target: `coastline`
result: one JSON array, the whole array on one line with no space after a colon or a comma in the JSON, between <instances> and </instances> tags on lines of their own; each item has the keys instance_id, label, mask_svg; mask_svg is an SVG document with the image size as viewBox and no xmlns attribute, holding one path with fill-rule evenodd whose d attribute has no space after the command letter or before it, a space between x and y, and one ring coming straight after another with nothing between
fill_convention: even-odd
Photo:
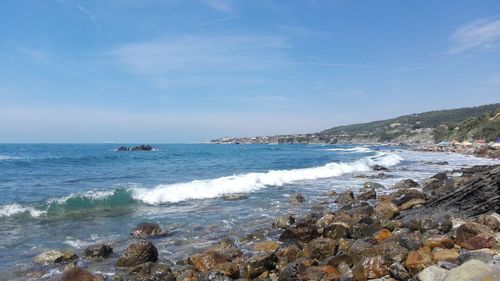
<instances>
[{"instance_id":1,"label":"coastline","mask_svg":"<svg viewBox=\"0 0 500 281\"><path fill-rule=\"evenodd\" d=\"M47 277L48 269L56 267L63 268L65 272L54 277L60 280L255 280L365 280L383 278L379 280L431 280L421 278L422 272L453 276L471 266L487 269L492 281L498 276L498 269L494 262L500 258L499 237L500 218L498 214L483 215L496 210L490 206L499 206L500 194L491 188L482 193L473 194L480 199L495 198L481 216L469 213L477 202L454 202L450 194L466 189L472 183L480 182L472 187L476 190L492 186L500 181L500 168L496 166L483 166L460 170L461 175L456 175L457 171L438 174L423 181L419 184L410 179L399 182L388 190L373 183L374 179L367 177L363 188L357 192L329 193L330 201L339 204L338 209L329 209L324 201L314 202L312 208L294 216L286 214L276 218L273 224L233 241L222 236L219 243L173 263L165 263L157 260L158 254L154 244L168 235L160 225L154 224L139 225L131 231L130 245L125 252L115 253L114 265L117 256L119 267L109 269L117 274L113 276L85 271L86 265L109 258L107 245L92 245L84 251L85 260L76 258L76 253L60 252L42 256L48 258L42 261L53 264L29 271L26 275L34 279ZM309 199L301 194L293 194L288 203L300 205ZM226 200L245 200L245 194L227 197ZM460 227L461 223L473 228L472 235ZM466 209L445 207L446 203ZM436 210L444 210L437 216L431 216ZM481 182L485 178L489 178L490 182ZM460 237L462 229L466 236ZM83 276L89 279L74 279ZM450 279L443 280L470 280L466 279ZM454 213L446 214L445 209ZM383 172L384 167L376 167Z\"/></svg>"}]
</instances>

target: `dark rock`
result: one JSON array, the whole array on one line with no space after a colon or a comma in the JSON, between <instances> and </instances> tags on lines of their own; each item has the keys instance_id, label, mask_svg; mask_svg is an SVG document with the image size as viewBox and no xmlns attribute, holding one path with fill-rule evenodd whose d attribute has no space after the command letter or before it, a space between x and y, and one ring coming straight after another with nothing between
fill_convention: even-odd
<instances>
[{"instance_id":1,"label":"dark rock","mask_svg":"<svg viewBox=\"0 0 500 281\"><path fill-rule=\"evenodd\" d=\"M198 281L231 281L234 280L224 275L223 273L215 271L210 271L212 272L207 272L201 275L197 280Z\"/></svg>"},{"instance_id":2,"label":"dark rock","mask_svg":"<svg viewBox=\"0 0 500 281\"><path fill-rule=\"evenodd\" d=\"M399 210L397 206L393 203L389 201L385 201L377 203L374 209L375 215L380 219L390 219L394 218L398 213L399 215Z\"/></svg>"},{"instance_id":3,"label":"dark rock","mask_svg":"<svg viewBox=\"0 0 500 281\"><path fill-rule=\"evenodd\" d=\"M488 263L492 261L494 259L493 258L490 254L482 252L466 252L468 253L461 254L458 259L460 263L464 263L472 259L478 260L484 262L484 263Z\"/></svg>"},{"instance_id":4,"label":"dark rock","mask_svg":"<svg viewBox=\"0 0 500 281\"><path fill-rule=\"evenodd\" d=\"M411 179L405 179L395 184L394 189L400 189L417 188L421 186L418 183Z\"/></svg>"},{"instance_id":5,"label":"dark rock","mask_svg":"<svg viewBox=\"0 0 500 281\"><path fill-rule=\"evenodd\" d=\"M305 202L306 201L303 195L299 193L295 193L290 196L289 201L293 204L300 204Z\"/></svg>"},{"instance_id":6,"label":"dark rock","mask_svg":"<svg viewBox=\"0 0 500 281\"><path fill-rule=\"evenodd\" d=\"M166 236L167 232L162 229L157 223L156 223L145 222L138 225L131 231L130 236L137 238L159 237Z\"/></svg>"},{"instance_id":7,"label":"dark rock","mask_svg":"<svg viewBox=\"0 0 500 281\"><path fill-rule=\"evenodd\" d=\"M78 257L73 251L66 251L50 250L52 251L45 252L39 255L34 258L35 263L40 264L45 264L43 265L52 264L65 263L73 261L74 261L79 258Z\"/></svg>"},{"instance_id":8,"label":"dark rock","mask_svg":"<svg viewBox=\"0 0 500 281\"><path fill-rule=\"evenodd\" d=\"M375 182L369 181L368 181L363 184L363 189L385 189L385 187L381 184Z\"/></svg>"},{"instance_id":9,"label":"dark rock","mask_svg":"<svg viewBox=\"0 0 500 281\"><path fill-rule=\"evenodd\" d=\"M362 280L380 278L385 276L389 274L389 268L385 259L381 256L374 256L365 258L360 262L355 265L352 270L355 280Z\"/></svg>"},{"instance_id":10,"label":"dark rock","mask_svg":"<svg viewBox=\"0 0 500 281\"><path fill-rule=\"evenodd\" d=\"M352 191L347 191L340 193L335 200L335 203L343 204L347 204L351 203L354 199L354 196Z\"/></svg>"},{"instance_id":11,"label":"dark rock","mask_svg":"<svg viewBox=\"0 0 500 281\"><path fill-rule=\"evenodd\" d=\"M389 267L390 276L395 279L399 281L405 281L410 279L412 277L411 276L404 266L400 263L398 262L394 262L396 263L391 264L390 269Z\"/></svg>"},{"instance_id":12,"label":"dark rock","mask_svg":"<svg viewBox=\"0 0 500 281\"><path fill-rule=\"evenodd\" d=\"M177 279L173 275L171 270L169 266L163 263L147 262L134 267L130 271L131 275L133 275L132 280L136 280L159 281L174 281Z\"/></svg>"},{"instance_id":13,"label":"dark rock","mask_svg":"<svg viewBox=\"0 0 500 281\"><path fill-rule=\"evenodd\" d=\"M116 264L119 267L131 267L139 265L148 262L156 262L158 257L158 253L156 248L151 242L147 241L140 241L130 245L120 256Z\"/></svg>"},{"instance_id":14,"label":"dark rock","mask_svg":"<svg viewBox=\"0 0 500 281\"><path fill-rule=\"evenodd\" d=\"M108 258L113 252L112 248L110 246L103 244L100 244L96 245L92 245L86 248L84 252L84 257L88 259L103 258Z\"/></svg>"},{"instance_id":15,"label":"dark rock","mask_svg":"<svg viewBox=\"0 0 500 281\"><path fill-rule=\"evenodd\" d=\"M334 239L347 238L349 234L349 225L345 223L339 222L335 223L333 223L324 227L323 236L329 238Z\"/></svg>"},{"instance_id":16,"label":"dark rock","mask_svg":"<svg viewBox=\"0 0 500 281\"><path fill-rule=\"evenodd\" d=\"M214 250L208 250L206 252L194 255L188 258L188 262L194 266L198 271L204 272L208 271L212 269L217 265L232 261L232 257L226 253L222 251Z\"/></svg>"},{"instance_id":17,"label":"dark rock","mask_svg":"<svg viewBox=\"0 0 500 281\"><path fill-rule=\"evenodd\" d=\"M243 271L242 275L244 278L251 279L255 278L259 276L266 271L275 269L275 257L273 253L265 253L255 256L253 256L247 260L243 267Z\"/></svg>"},{"instance_id":18,"label":"dark rock","mask_svg":"<svg viewBox=\"0 0 500 281\"><path fill-rule=\"evenodd\" d=\"M470 250L475 250L483 248L488 248L492 247L496 245L496 240L492 231L487 227L481 224L468 222L470 223L465 223L458 227L456 231L456 243L462 247L466 248Z\"/></svg>"},{"instance_id":19,"label":"dark rock","mask_svg":"<svg viewBox=\"0 0 500 281\"><path fill-rule=\"evenodd\" d=\"M341 255L334 256L328 259L329 260L325 263L327 264L334 267L338 267L341 263L345 263L346 264L350 267L352 267L353 263L353 259L350 255L344 254L339 254Z\"/></svg>"},{"instance_id":20,"label":"dark rock","mask_svg":"<svg viewBox=\"0 0 500 281\"><path fill-rule=\"evenodd\" d=\"M79 267L75 267L73 268L68 270L64 272L60 278L57 280L60 281L104 281L104 278L101 276L95 276L93 275L88 271Z\"/></svg>"},{"instance_id":21,"label":"dark rock","mask_svg":"<svg viewBox=\"0 0 500 281\"><path fill-rule=\"evenodd\" d=\"M375 189L371 188L373 189L369 189L365 191L364 191L358 195L357 199L360 200L365 200L376 199L376 194Z\"/></svg>"},{"instance_id":22,"label":"dark rock","mask_svg":"<svg viewBox=\"0 0 500 281\"><path fill-rule=\"evenodd\" d=\"M338 271L333 267L327 265L323 265L321 266L312 266L307 268L301 275L301 280L308 281L339 281L340 277Z\"/></svg>"},{"instance_id":23,"label":"dark rock","mask_svg":"<svg viewBox=\"0 0 500 281\"><path fill-rule=\"evenodd\" d=\"M243 193L234 193L230 194L225 194L222 196L223 200L230 201L234 201L246 199L248 198L248 195Z\"/></svg>"},{"instance_id":24,"label":"dark rock","mask_svg":"<svg viewBox=\"0 0 500 281\"><path fill-rule=\"evenodd\" d=\"M376 171L389 171L389 169L383 166L377 164L373 166L373 170Z\"/></svg>"},{"instance_id":25,"label":"dark rock","mask_svg":"<svg viewBox=\"0 0 500 281\"><path fill-rule=\"evenodd\" d=\"M294 262L289 264L279 272L278 281L301 281L301 272L305 271L305 266L301 263Z\"/></svg>"},{"instance_id":26,"label":"dark rock","mask_svg":"<svg viewBox=\"0 0 500 281\"><path fill-rule=\"evenodd\" d=\"M321 260L327 257L335 255L337 247L337 243L333 239L325 238L316 238L309 242L304 248L304 257L314 259Z\"/></svg>"},{"instance_id":27,"label":"dark rock","mask_svg":"<svg viewBox=\"0 0 500 281\"><path fill-rule=\"evenodd\" d=\"M140 146L128 147L122 146L118 148L117 147L117 151L150 151L155 149L152 146L148 145L138 145Z\"/></svg>"}]
</instances>

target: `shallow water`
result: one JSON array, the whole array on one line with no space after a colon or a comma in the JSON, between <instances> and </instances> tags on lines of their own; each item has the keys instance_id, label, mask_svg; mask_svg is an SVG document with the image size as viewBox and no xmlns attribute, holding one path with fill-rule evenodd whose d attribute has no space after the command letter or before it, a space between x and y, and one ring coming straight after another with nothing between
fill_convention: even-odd
<instances>
[{"instance_id":1,"label":"shallow water","mask_svg":"<svg viewBox=\"0 0 500 281\"><path fill-rule=\"evenodd\" d=\"M440 171L451 170L467 165L499 163L495 161L454 154L413 152L391 147L326 145L234 145L182 144L154 145L160 150L117 152L113 144L75 145L13 145L0 145L0 237L0 270L2 278L22 280L24 272L33 268L32 258L47 249L73 249L80 255L86 246L99 242L110 243L115 250L115 256L129 244L128 232L137 224L145 220L157 222L170 231L170 236L153 241L159 249L161 260L175 261L211 244L223 235L238 238L269 225L275 215L290 213L300 214L319 201L330 199L323 193L330 190L358 190L367 179L360 177L378 174L370 168L377 163L389 167L391 178L376 181L389 187L402 178L422 179ZM302 192L308 200L305 204L297 206L289 203L287 197L294 192ZM112 259L91 265L94 271L112 274ZM247 200L225 201L220 198L221 194L243 192L250 194ZM448 161L450 165L436 165L429 162ZM328 203L328 207L335 208L335 204Z\"/></svg>"}]
</instances>

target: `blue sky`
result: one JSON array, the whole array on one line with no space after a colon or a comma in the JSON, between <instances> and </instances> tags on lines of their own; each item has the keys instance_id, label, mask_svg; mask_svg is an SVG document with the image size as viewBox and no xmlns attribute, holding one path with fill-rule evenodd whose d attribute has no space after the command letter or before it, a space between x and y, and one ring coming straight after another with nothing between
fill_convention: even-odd
<instances>
[{"instance_id":1,"label":"blue sky","mask_svg":"<svg viewBox=\"0 0 500 281\"><path fill-rule=\"evenodd\" d=\"M13 0L3 2L0 11L0 142L197 142L221 136L260 135L313 132L339 125L387 118L410 113L500 102L500 0L469 1L452 0L448 1L351 1L345 0L275 1L183 0L159 1L125 0L87 1L53 0L39 1Z\"/></svg>"}]
</instances>

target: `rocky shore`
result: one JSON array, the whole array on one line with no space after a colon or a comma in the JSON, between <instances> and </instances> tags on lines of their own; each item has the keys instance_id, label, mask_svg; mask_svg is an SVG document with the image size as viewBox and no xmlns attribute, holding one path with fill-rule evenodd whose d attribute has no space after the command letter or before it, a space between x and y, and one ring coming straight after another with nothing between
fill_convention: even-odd
<instances>
[{"instance_id":1,"label":"rocky shore","mask_svg":"<svg viewBox=\"0 0 500 281\"><path fill-rule=\"evenodd\" d=\"M168 239L168 232L157 223L143 223L131 230L129 244L126 250L120 253L114 253L111 247L103 244L90 246L79 256L75 252L53 250L37 256L33 261L39 266L27 274L26 279L36 280L54 268L61 268L64 272L48 280L74 281L121 280L215 281L246 280L272 281L301 280L418 280L423 281L500 280L500 166L477 166L447 173L439 173L420 183L406 178L388 189L375 182L367 181L359 192L348 191L338 194L330 192L330 200L337 203L338 209L326 208L327 202L315 202L314 207L300 216L285 215L275 218L273 225L263 226L262 231L248 234L234 240L224 237L216 244L195 254L173 263L159 260L158 251L154 244L157 239ZM85 269L86 265L101 262L110 258L115 266L108 271L115 275L105 275ZM295 194L289 198L289 204L302 204L308 199L300 194ZM232 196L226 200L245 200L246 196Z\"/></svg>"},{"instance_id":2,"label":"rocky shore","mask_svg":"<svg viewBox=\"0 0 500 281\"><path fill-rule=\"evenodd\" d=\"M469 155L473 155L479 157L483 157L495 159L500 159L500 143L476 144L450 143L445 145L441 144L437 144L415 145L410 147L415 151L434 152L448 152L464 154Z\"/></svg>"}]
</instances>

